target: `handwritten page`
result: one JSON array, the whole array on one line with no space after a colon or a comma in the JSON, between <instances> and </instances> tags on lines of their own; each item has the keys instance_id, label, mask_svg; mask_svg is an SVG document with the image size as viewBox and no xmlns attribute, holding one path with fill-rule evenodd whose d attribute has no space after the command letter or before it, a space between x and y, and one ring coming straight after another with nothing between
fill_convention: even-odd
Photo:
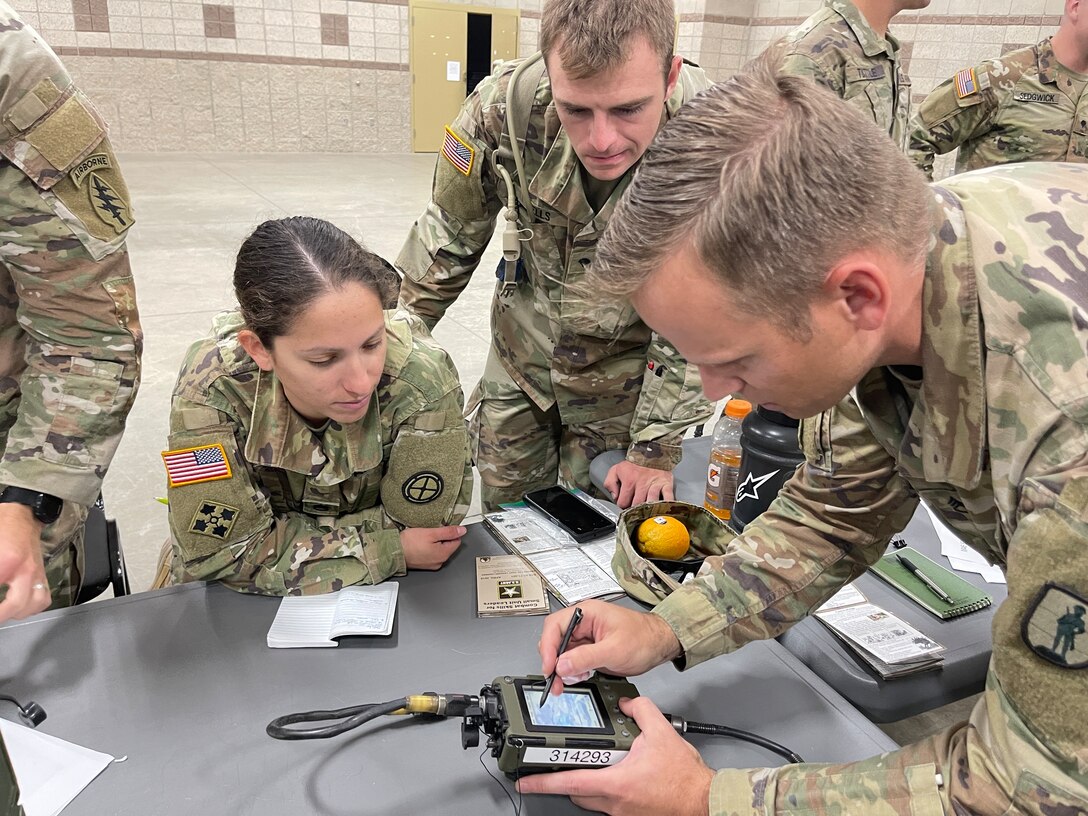
<instances>
[{"instance_id":1,"label":"handwritten page","mask_svg":"<svg viewBox=\"0 0 1088 816\"><path fill-rule=\"evenodd\" d=\"M267 636L267 645L272 648L317 648L338 646L336 638L348 635L388 636L392 632L399 586L396 582L387 582L374 586L351 586L330 594L311 596L289 596L282 599L275 618Z\"/></svg>"}]
</instances>

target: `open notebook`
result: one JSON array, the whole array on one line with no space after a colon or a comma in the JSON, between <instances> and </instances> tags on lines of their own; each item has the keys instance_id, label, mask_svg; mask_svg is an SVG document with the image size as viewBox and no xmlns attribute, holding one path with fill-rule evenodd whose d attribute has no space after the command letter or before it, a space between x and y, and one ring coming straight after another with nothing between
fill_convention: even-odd
<instances>
[{"instance_id":1,"label":"open notebook","mask_svg":"<svg viewBox=\"0 0 1088 816\"><path fill-rule=\"evenodd\" d=\"M395 615L399 584L395 582L386 582L373 586L350 586L329 594L306 596L289 596L282 599L275 618L267 636L267 645L272 648L332 647L339 645L336 638L351 635L391 635Z\"/></svg>"},{"instance_id":2,"label":"open notebook","mask_svg":"<svg viewBox=\"0 0 1088 816\"><path fill-rule=\"evenodd\" d=\"M991 605L993 599L984 591L977 588L950 570L933 561L911 546L887 553L871 568L874 573L936 616L946 620L980 610ZM904 556L953 599L951 603L942 599L920 579L914 575L897 559L897 555Z\"/></svg>"}]
</instances>

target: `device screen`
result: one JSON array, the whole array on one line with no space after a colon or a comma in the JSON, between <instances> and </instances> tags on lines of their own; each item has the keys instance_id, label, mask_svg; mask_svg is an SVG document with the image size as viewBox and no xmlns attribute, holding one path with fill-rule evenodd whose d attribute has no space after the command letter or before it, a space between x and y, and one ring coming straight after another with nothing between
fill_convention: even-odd
<instances>
[{"instance_id":1,"label":"device screen","mask_svg":"<svg viewBox=\"0 0 1088 816\"><path fill-rule=\"evenodd\" d=\"M522 691L527 705L530 719L534 725L550 727L600 729L604 724L592 694L587 690L565 691L558 696L550 696L544 706L540 708L540 698L543 690L523 687Z\"/></svg>"},{"instance_id":2,"label":"device screen","mask_svg":"<svg viewBox=\"0 0 1088 816\"><path fill-rule=\"evenodd\" d=\"M597 533L604 533L615 528L614 522L563 488L558 486L548 488L528 493L525 497L527 503L541 510L577 536L585 536Z\"/></svg>"}]
</instances>

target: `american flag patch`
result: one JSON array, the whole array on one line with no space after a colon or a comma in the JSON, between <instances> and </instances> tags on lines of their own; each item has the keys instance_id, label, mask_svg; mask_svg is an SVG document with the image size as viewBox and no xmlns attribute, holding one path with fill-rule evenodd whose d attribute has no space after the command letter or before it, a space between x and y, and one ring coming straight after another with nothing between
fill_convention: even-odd
<instances>
[{"instance_id":1,"label":"american flag patch","mask_svg":"<svg viewBox=\"0 0 1088 816\"><path fill-rule=\"evenodd\" d=\"M955 75L955 80L957 96L961 99L978 91L978 85L974 68L968 68L960 71Z\"/></svg>"},{"instance_id":2,"label":"american flag patch","mask_svg":"<svg viewBox=\"0 0 1088 816\"><path fill-rule=\"evenodd\" d=\"M475 150L447 127L445 131L445 136L442 149L442 155L462 173L466 176L470 175L474 159Z\"/></svg>"},{"instance_id":3,"label":"american flag patch","mask_svg":"<svg viewBox=\"0 0 1088 816\"><path fill-rule=\"evenodd\" d=\"M223 444L212 444L194 448L166 451L161 454L166 467L170 488L184 485L229 478L232 474Z\"/></svg>"}]
</instances>

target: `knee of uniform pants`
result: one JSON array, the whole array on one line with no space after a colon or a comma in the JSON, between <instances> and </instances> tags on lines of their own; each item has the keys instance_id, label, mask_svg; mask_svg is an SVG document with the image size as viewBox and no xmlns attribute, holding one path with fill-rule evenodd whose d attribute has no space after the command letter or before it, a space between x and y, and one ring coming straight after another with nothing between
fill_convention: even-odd
<instances>
[{"instance_id":1,"label":"knee of uniform pants","mask_svg":"<svg viewBox=\"0 0 1088 816\"><path fill-rule=\"evenodd\" d=\"M530 490L555 484L558 476L558 441L560 432L557 410L541 411L527 398L514 400L493 400L485 398L480 403L470 425L475 461L481 480L481 499L485 512L496 510L500 504L519 501Z\"/></svg>"},{"instance_id":2,"label":"knee of uniform pants","mask_svg":"<svg viewBox=\"0 0 1088 816\"><path fill-rule=\"evenodd\" d=\"M50 587L51 599L50 610L73 606L80 591L84 569L83 531L81 527L76 537L63 546L57 548L46 563L46 576Z\"/></svg>"},{"instance_id":3,"label":"knee of uniform pants","mask_svg":"<svg viewBox=\"0 0 1088 816\"><path fill-rule=\"evenodd\" d=\"M600 432L579 426L567 426L562 429L562 437L559 448L559 475L562 483L569 487L577 487L591 494L608 500L612 498L596 488L592 483L590 476L590 466L594 458L607 451L616 450L626 451L630 443L629 422L619 424L618 430Z\"/></svg>"}]
</instances>

